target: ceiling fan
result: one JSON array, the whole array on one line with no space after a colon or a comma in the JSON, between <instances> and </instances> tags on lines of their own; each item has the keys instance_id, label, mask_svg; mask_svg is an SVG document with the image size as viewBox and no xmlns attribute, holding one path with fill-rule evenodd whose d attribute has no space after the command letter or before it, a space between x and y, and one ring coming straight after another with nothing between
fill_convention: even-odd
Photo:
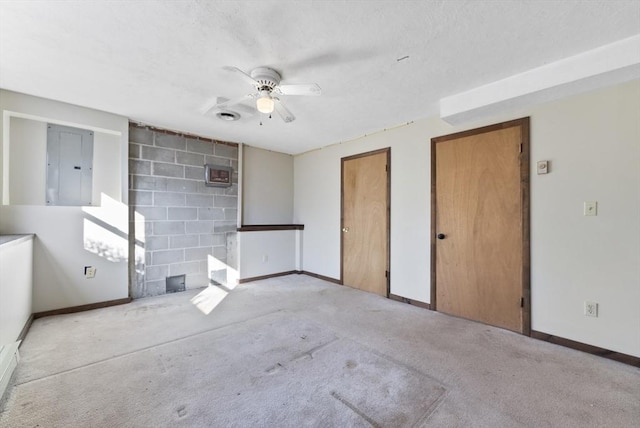
<instances>
[{"instance_id":1,"label":"ceiling fan","mask_svg":"<svg viewBox=\"0 0 640 428\"><path fill-rule=\"evenodd\" d=\"M212 110L224 110L229 107L251 99L256 99L256 109L261 113L270 114L275 110L282 118L286 124L295 120L295 116L285 107L279 97L283 95L288 96L316 96L321 95L321 89L316 83L308 84L292 84L280 85L281 78L280 74L271 68L263 67L256 68L248 74L236 67L226 66L223 69L234 72L255 88L255 92L245 95L245 96L215 104L206 109L205 114Z\"/></svg>"}]
</instances>

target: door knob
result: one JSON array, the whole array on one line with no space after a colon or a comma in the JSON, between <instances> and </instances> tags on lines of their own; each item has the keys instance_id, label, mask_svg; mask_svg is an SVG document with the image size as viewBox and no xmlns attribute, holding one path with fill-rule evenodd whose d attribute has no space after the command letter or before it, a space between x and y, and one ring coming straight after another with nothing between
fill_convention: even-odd
<instances>
[{"instance_id":1,"label":"door knob","mask_svg":"<svg viewBox=\"0 0 640 428\"><path fill-rule=\"evenodd\" d=\"M442 240L445 238L445 235L441 233L440 233L438 234L437 235L437 239Z\"/></svg>"},{"instance_id":2,"label":"door knob","mask_svg":"<svg viewBox=\"0 0 640 428\"><path fill-rule=\"evenodd\" d=\"M347 227L343 228L342 227L342 231L345 233L349 232L349 228Z\"/></svg>"}]
</instances>

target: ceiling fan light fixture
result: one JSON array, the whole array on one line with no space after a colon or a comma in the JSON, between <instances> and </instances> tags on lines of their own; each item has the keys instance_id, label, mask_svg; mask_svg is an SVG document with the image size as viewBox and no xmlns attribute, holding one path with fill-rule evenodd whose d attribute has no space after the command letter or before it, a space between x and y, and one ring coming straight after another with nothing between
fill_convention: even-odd
<instances>
[{"instance_id":1,"label":"ceiling fan light fixture","mask_svg":"<svg viewBox=\"0 0 640 428\"><path fill-rule=\"evenodd\" d=\"M275 103L273 99L267 91L262 91L261 96L257 99L256 103L257 109L260 113L266 114L270 114L274 111Z\"/></svg>"}]
</instances>

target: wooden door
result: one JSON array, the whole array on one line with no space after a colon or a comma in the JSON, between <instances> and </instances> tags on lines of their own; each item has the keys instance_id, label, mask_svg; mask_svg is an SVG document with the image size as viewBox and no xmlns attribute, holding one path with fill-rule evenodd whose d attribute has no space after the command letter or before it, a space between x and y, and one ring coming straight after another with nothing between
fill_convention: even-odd
<instances>
[{"instance_id":1,"label":"wooden door","mask_svg":"<svg viewBox=\"0 0 640 428\"><path fill-rule=\"evenodd\" d=\"M389 241L390 150L388 148L342 159L342 193L341 250L342 254L341 273L341 281L345 285L388 297Z\"/></svg>"},{"instance_id":2,"label":"wooden door","mask_svg":"<svg viewBox=\"0 0 640 428\"><path fill-rule=\"evenodd\" d=\"M497 125L432 139L433 173L432 201L435 209L435 221L432 225L432 248L435 259L435 276L432 287L432 305L439 311L519 332L529 334L529 267L528 180L528 118Z\"/></svg>"}]
</instances>

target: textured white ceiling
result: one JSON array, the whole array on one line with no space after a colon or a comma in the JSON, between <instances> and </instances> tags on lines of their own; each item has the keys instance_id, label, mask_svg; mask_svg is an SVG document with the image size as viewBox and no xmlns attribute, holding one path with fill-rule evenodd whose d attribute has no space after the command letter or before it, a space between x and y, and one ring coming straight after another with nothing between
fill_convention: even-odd
<instances>
[{"instance_id":1,"label":"textured white ceiling","mask_svg":"<svg viewBox=\"0 0 640 428\"><path fill-rule=\"evenodd\" d=\"M437 114L439 99L620 40L640 33L640 1L480 1L118 1L1 1L0 6L0 87L11 90L115 113L146 124L295 154ZM221 67L231 64L247 71L259 66L269 66L281 72L284 84L315 82L323 89L322 97L282 97L287 107L297 116L296 121L285 125L278 116L261 121L250 101L236 109L243 115L238 122L224 122L201 114L201 109L215 97L234 98L252 92L250 85Z\"/></svg>"}]
</instances>

